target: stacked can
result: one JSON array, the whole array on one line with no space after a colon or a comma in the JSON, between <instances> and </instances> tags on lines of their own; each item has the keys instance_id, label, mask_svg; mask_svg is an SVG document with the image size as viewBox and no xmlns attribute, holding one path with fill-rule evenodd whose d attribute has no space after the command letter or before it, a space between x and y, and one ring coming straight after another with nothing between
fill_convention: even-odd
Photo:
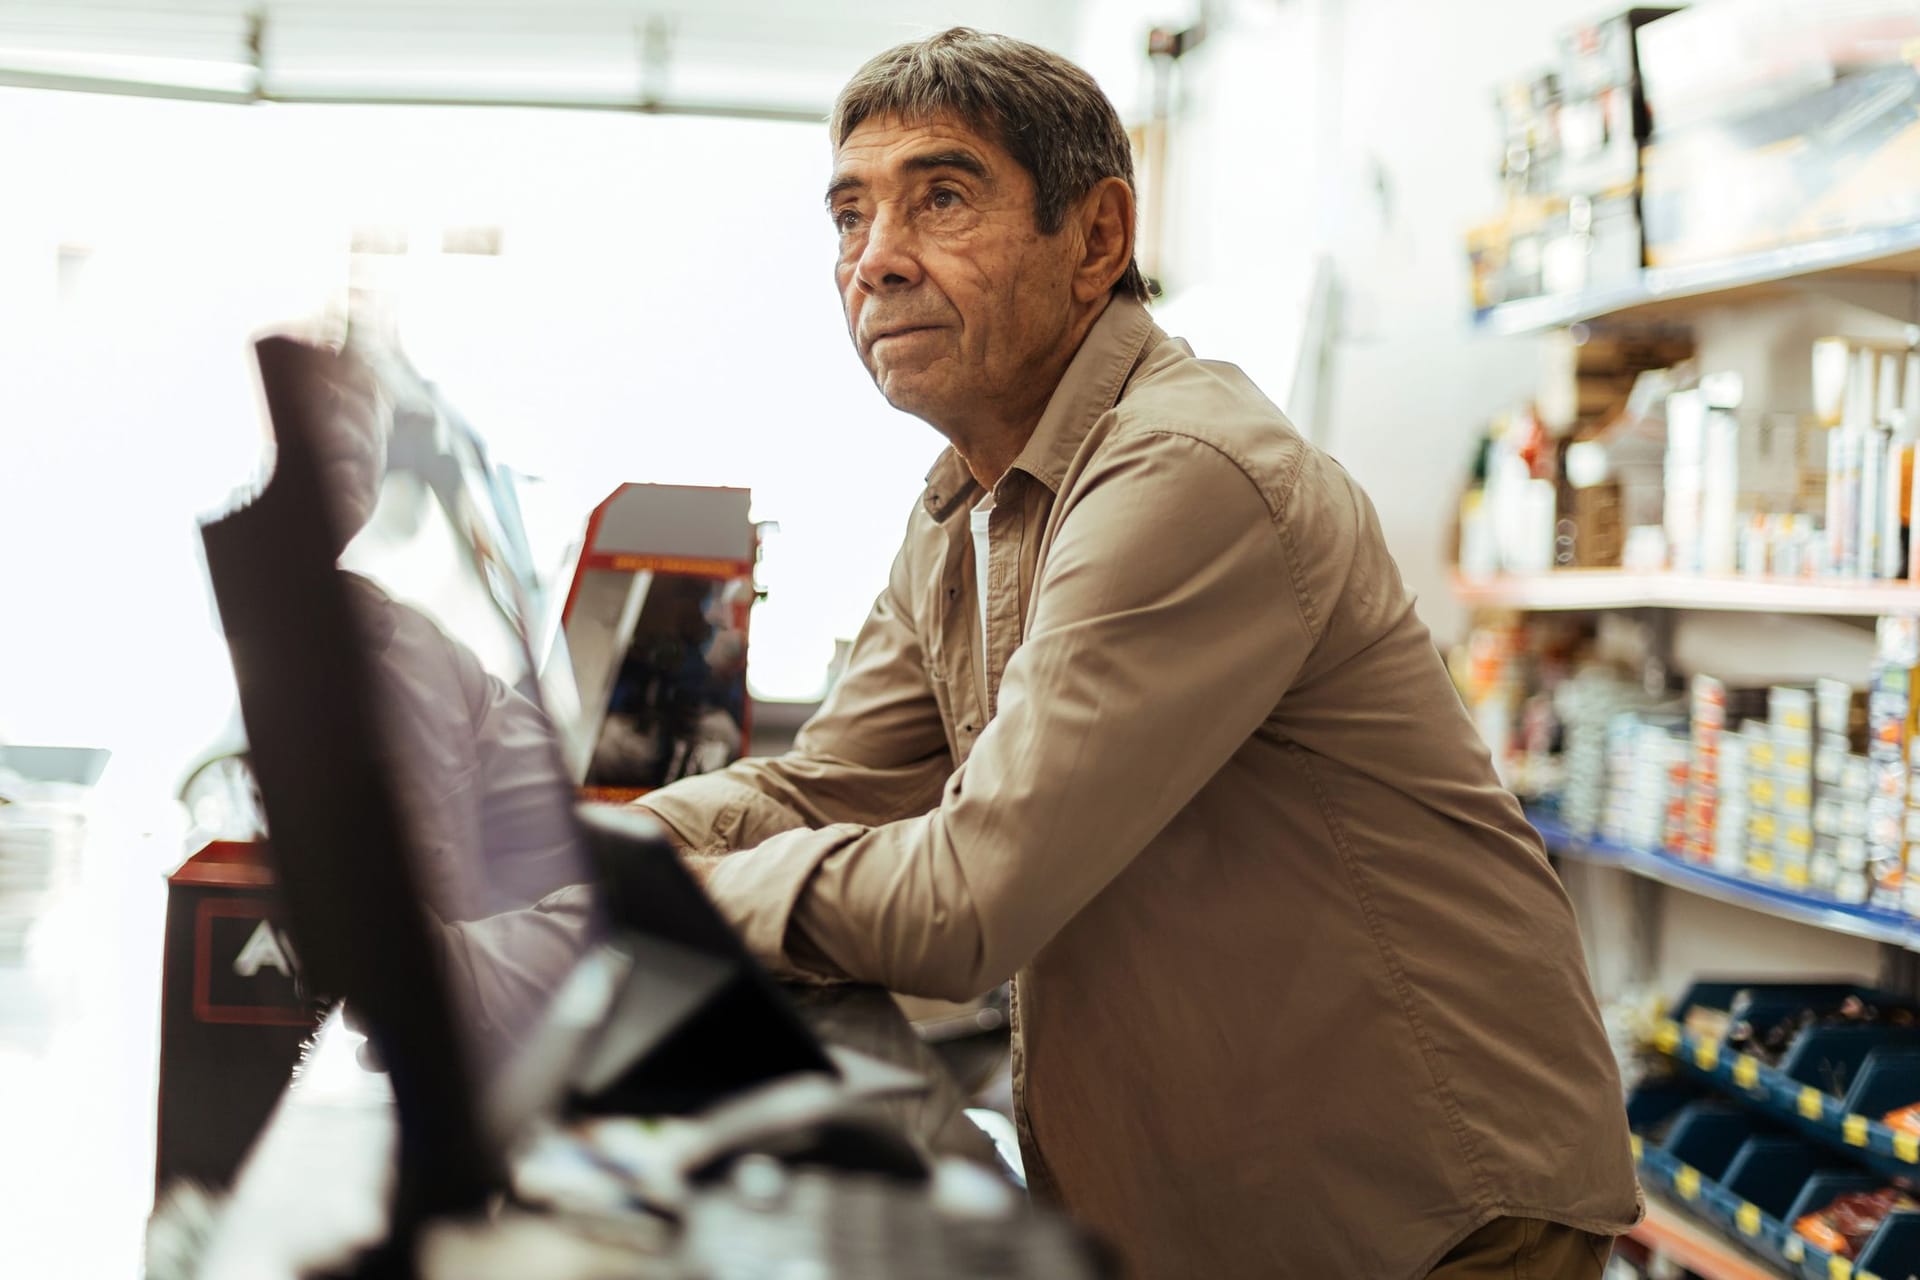
<instances>
[{"instance_id":1,"label":"stacked can","mask_svg":"<svg viewBox=\"0 0 1920 1280\"><path fill-rule=\"evenodd\" d=\"M1659 842L1654 847L1672 857L1684 859L1688 856L1690 804L1690 769L1691 743L1688 737L1675 736L1668 740L1664 781L1658 793L1663 800L1664 820Z\"/></svg>"},{"instance_id":2,"label":"stacked can","mask_svg":"<svg viewBox=\"0 0 1920 1280\"><path fill-rule=\"evenodd\" d=\"M1749 720L1742 728L1747 779L1746 798L1749 811L1746 872L1750 878L1773 881L1777 873L1776 847L1779 842L1779 824L1776 814L1777 784L1775 780L1776 756L1772 723L1765 720Z\"/></svg>"},{"instance_id":3,"label":"stacked can","mask_svg":"<svg viewBox=\"0 0 1920 1280\"><path fill-rule=\"evenodd\" d=\"M1690 743L1684 719L1674 715L1636 717L1624 766L1613 774L1613 791L1620 797L1622 843L1638 849L1659 851L1667 847L1668 828L1677 802L1684 817L1686 766Z\"/></svg>"},{"instance_id":4,"label":"stacked can","mask_svg":"<svg viewBox=\"0 0 1920 1280\"><path fill-rule=\"evenodd\" d=\"M1865 832L1870 773L1866 758L1851 752L1857 693L1847 681L1821 678L1815 685L1816 735L1814 752L1815 800L1813 820L1815 847L1810 879L1814 889L1849 904L1865 903L1869 897Z\"/></svg>"},{"instance_id":5,"label":"stacked can","mask_svg":"<svg viewBox=\"0 0 1920 1280\"><path fill-rule=\"evenodd\" d=\"M1768 691L1768 719L1773 745L1773 795L1776 824L1774 850L1776 880L1788 889L1803 890L1809 888L1814 840L1813 824L1814 792L1815 701L1812 688L1777 685Z\"/></svg>"},{"instance_id":6,"label":"stacked can","mask_svg":"<svg viewBox=\"0 0 1920 1280\"><path fill-rule=\"evenodd\" d=\"M1615 844L1629 844L1634 840L1635 793L1633 779L1640 734L1645 722L1636 712L1618 712L1607 721L1606 742L1607 785L1600 830L1601 837Z\"/></svg>"},{"instance_id":7,"label":"stacked can","mask_svg":"<svg viewBox=\"0 0 1920 1280\"><path fill-rule=\"evenodd\" d=\"M1749 750L1755 735L1744 730L1723 734L1720 746L1720 791L1717 809L1712 866L1729 875L1747 875L1749 857L1748 830L1752 810L1748 799L1750 776Z\"/></svg>"},{"instance_id":8,"label":"stacked can","mask_svg":"<svg viewBox=\"0 0 1920 1280\"><path fill-rule=\"evenodd\" d=\"M1867 757L1845 752L1831 771L1834 781L1817 786L1814 818L1815 842L1813 886L1844 903L1859 904L1869 901L1868 857L1865 836L1871 773Z\"/></svg>"},{"instance_id":9,"label":"stacked can","mask_svg":"<svg viewBox=\"0 0 1920 1280\"><path fill-rule=\"evenodd\" d=\"M1685 726L1647 720L1638 727L1631 772L1626 779L1626 794L1631 797L1625 838L1629 845L1654 851L1666 849L1668 817L1672 812L1672 781L1676 769L1680 775L1678 806L1682 822L1686 816L1686 761L1689 749Z\"/></svg>"},{"instance_id":10,"label":"stacked can","mask_svg":"<svg viewBox=\"0 0 1920 1280\"><path fill-rule=\"evenodd\" d=\"M1562 684L1555 703L1562 726L1564 776L1559 789L1561 819L1575 836L1589 837L1604 829L1604 811L1610 773L1610 736L1623 708L1645 700L1636 688L1623 682L1577 679Z\"/></svg>"},{"instance_id":11,"label":"stacked can","mask_svg":"<svg viewBox=\"0 0 1920 1280\"><path fill-rule=\"evenodd\" d=\"M1878 621L1875 656L1868 700L1868 740L1869 784L1866 837L1871 904L1896 910L1904 906L1908 781L1907 745L1914 725L1916 667L1920 667L1920 619L1884 617Z\"/></svg>"},{"instance_id":12,"label":"stacked can","mask_svg":"<svg viewBox=\"0 0 1920 1280\"><path fill-rule=\"evenodd\" d=\"M1694 675L1690 685L1691 754L1686 791L1684 858L1698 863L1713 863L1720 788L1720 757L1727 716L1727 690L1724 682L1707 675Z\"/></svg>"}]
</instances>

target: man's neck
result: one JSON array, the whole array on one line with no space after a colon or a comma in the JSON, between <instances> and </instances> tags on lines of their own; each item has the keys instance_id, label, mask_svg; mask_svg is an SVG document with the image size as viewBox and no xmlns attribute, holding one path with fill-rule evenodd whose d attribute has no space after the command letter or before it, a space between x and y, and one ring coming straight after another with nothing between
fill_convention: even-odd
<instances>
[{"instance_id":1,"label":"man's neck","mask_svg":"<svg viewBox=\"0 0 1920 1280\"><path fill-rule=\"evenodd\" d=\"M963 439L959 433L948 433L954 448L982 488L991 491L1017 458L1038 425L1038 416L1034 416L1022 429L1000 432L988 432L984 439L970 435Z\"/></svg>"},{"instance_id":2,"label":"man's neck","mask_svg":"<svg viewBox=\"0 0 1920 1280\"><path fill-rule=\"evenodd\" d=\"M1029 384L1044 387L1044 393L1028 397L1018 406L1006 406L1004 412L986 414L964 423L934 424L948 438L978 484L990 492L1027 446L1066 372L1096 321L1106 308L1104 304L1090 309L1074 324L1055 355L1036 370Z\"/></svg>"}]
</instances>

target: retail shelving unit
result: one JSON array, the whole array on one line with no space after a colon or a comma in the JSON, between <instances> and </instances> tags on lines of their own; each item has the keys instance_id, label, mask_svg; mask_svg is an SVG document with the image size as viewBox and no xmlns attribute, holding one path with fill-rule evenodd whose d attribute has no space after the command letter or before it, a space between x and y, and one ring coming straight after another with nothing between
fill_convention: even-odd
<instances>
[{"instance_id":1,"label":"retail shelving unit","mask_svg":"<svg viewBox=\"0 0 1920 1280\"><path fill-rule=\"evenodd\" d=\"M1498 305L1474 317L1483 332L1517 336L1596 321L1659 322L1710 306L1833 298L1911 323L1920 322L1920 224L1850 235L1694 266L1645 269L1632 285ZM1920 614L1920 584L1574 570L1486 579L1453 578L1453 594L1468 607L1531 612L1690 611L1860 618ZM1870 1266L1827 1255L1793 1234L1790 1214L1766 1214L1736 1187L1723 1186L1660 1149L1645 1148L1635 1139L1635 1157L1650 1195L1647 1220L1631 1234L1643 1244L1710 1280L1792 1276L1818 1280L1880 1280ZM1793 1074L1690 1036L1678 1022L1661 1024L1652 1047L1673 1060L1680 1076L1766 1124L1801 1135L1813 1151L1879 1176L1920 1174L1920 1139L1889 1129L1870 1105L1853 1108ZM1920 923L1897 913L1841 903L1644 850L1574 834L1548 809L1528 813L1556 856L1619 869L1637 878L1768 916L1883 945L1889 957L1920 952ZM1920 1230L1920 1215L1901 1230Z\"/></svg>"},{"instance_id":2,"label":"retail shelving unit","mask_svg":"<svg viewBox=\"0 0 1920 1280\"><path fill-rule=\"evenodd\" d=\"M1620 870L1710 899L1825 930L1920 951L1920 923L1900 913L1844 904L1720 871L1649 850L1635 849L1602 839L1576 836L1554 815L1545 809L1529 809L1528 816L1553 854Z\"/></svg>"},{"instance_id":3,"label":"retail shelving unit","mask_svg":"<svg viewBox=\"0 0 1920 1280\"><path fill-rule=\"evenodd\" d=\"M1920 224L1861 232L1698 265L1644 268L1637 282L1593 291L1520 300L1484 309L1475 321L1491 332L1506 335L1533 333L1600 319L1654 319L1708 303L1760 300L1808 292L1828 293L1906 317L1915 315L1912 291L1920 265Z\"/></svg>"},{"instance_id":4,"label":"retail shelving unit","mask_svg":"<svg viewBox=\"0 0 1920 1280\"><path fill-rule=\"evenodd\" d=\"M1474 579L1456 575L1452 582L1455 596L1469 606L1534 611L1592 611L1649 608L1733 612L1789 613L1814 616L1859 617L1920 613L1920 585L1908 582L1856 582L1733 576L1711 576L1576 569L1532 575Z\"/></svg>"}]
</instances>

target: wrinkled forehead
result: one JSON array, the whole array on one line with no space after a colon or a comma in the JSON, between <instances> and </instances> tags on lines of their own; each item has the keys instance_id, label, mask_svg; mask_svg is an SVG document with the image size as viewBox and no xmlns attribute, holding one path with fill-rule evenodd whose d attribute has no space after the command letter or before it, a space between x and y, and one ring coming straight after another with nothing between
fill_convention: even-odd
<instances>
[{"instance_id":1,"label":"wrinkled forehead","mask_svg":"<svg viewBox=\"0 0 1920 1280\"><path fill-rule=\"evenodd\" d=\"M893 113L873 115L857 124L832 151L835 169L854 166L879 171L904 166L909 160L930 152L951 152L969 154L989 170L1015 164L990 123L974 123L952 113L944 111L919 115Z\"/></svg>"}]
</instances>

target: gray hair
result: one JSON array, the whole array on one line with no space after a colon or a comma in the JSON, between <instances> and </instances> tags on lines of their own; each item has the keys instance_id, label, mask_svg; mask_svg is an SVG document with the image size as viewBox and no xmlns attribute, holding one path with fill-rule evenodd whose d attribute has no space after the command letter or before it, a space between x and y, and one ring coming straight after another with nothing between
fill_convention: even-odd
<instances>
[{"instance_id":1,"label":"gray hair","mask_svg":"<svg viewBox=\"0 0 1920 1280\"><path fill-rule=\"evenodd\" d=\"M1132 153L1127 133L1113 105L1088 73L1061 56L1023 41L959 27L890 49L867 62L838 94L829 121L831 143L837 148L868 118L895 117L914 124L947 114L1002 146L1033 178L1036 189L1035 213L1039 231L1050 236L1062 228L1069 208L1104 178L1117 177L1134 187ZM1114 293L1146 301L1150 290L1135 258L1112 289Z\"/></svg>"}]
</instances>

